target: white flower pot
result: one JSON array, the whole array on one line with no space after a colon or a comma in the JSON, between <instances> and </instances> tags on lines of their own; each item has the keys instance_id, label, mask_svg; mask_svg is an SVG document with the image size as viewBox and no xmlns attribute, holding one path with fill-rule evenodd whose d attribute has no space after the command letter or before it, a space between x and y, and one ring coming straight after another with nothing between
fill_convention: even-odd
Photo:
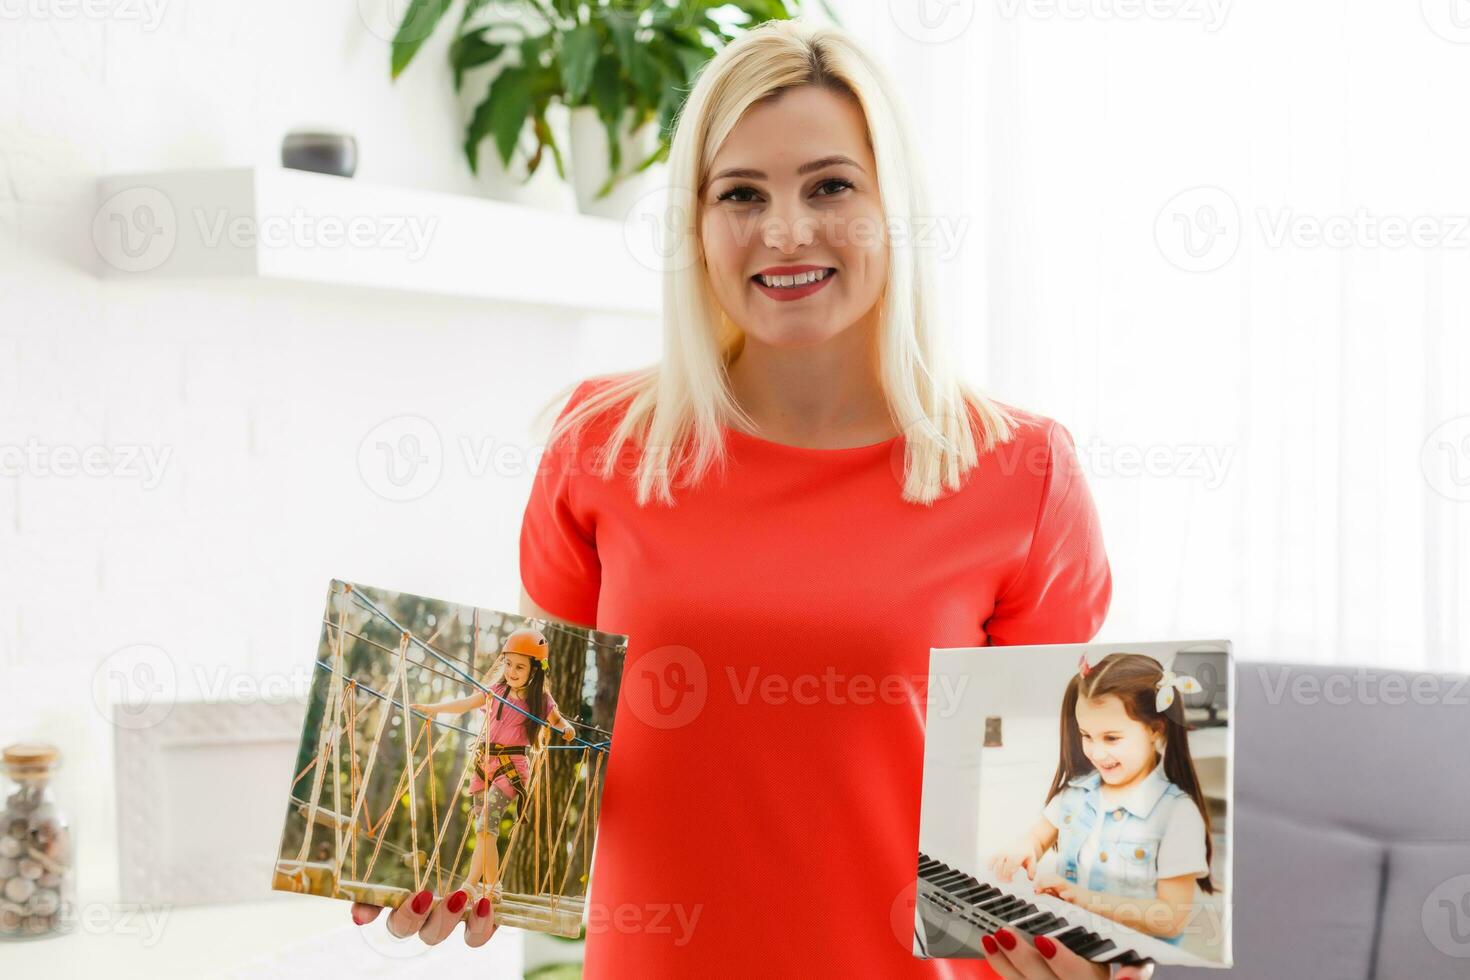
<instances>
[{"instance_id":1,"label":"white flower pot","mask_svg":"<svg viewBox=\"0 0 1470 980\"><path fill-rule=\"evenodd\" d=\"M621 131L620 177L607 196L599 199L595 196L609 176L610 164L607 133L595 109L589 106L580 106L570 110L570 173L578 210L584 214L623 219L635 203L650 187L650 177L663 163L656 164L640 174L632 175L633 170L656 149L658 144L658 119L652 118L634 132ZM625 128L631 117L630 109L625 117Z\"/></svg>"}]
</instances>

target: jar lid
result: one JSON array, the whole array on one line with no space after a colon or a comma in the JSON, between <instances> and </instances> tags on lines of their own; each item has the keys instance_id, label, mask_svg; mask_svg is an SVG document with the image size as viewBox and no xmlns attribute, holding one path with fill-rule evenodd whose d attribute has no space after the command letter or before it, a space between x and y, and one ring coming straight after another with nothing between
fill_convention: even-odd
<instances>
[{"instance_id":1,"label":"jar lid","mask_svg":"<svg viewBox=\"0 0 1470 980\"><path fill-rule=\"evenodd\" d=\"M56 746L43 743L19 743L3 748L3 758L5 765L24 767L48 766L54 764L59 757L59 751Z\"/></svg>"}]
</instances>

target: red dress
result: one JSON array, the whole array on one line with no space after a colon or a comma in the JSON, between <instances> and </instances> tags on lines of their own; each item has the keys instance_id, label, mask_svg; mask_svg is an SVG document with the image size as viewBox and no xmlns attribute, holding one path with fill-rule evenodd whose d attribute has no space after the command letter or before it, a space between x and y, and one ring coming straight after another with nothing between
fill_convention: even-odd
<instances>
[{"instance_id":1,"label":"red dress","mask_svg":"<svg viewBox=\"0 0 1470 980\"><path fill-rule=\"evenodd\" d=\"M918 959L911 953L929 649L935 647L1086 642L1096 634L1110 605L1111 579L1100 524L1066 428L1044 417L1011 409L1022 423L1014 442L983 458L961 489L927 507L902 501L902 439L850 449L797 449L726 428L730 459L696 487L674 487L676 506L637 507L629 480L631 449L611 482L592 474L587 459L607 431L607 418L583 429L577 454L562 439L542 456L519 538L522 580L531 599L553 615L629 636L590 884L585 977L988 977L996 975L979 960ZM592 389L584 381L572 403Z\"/></svg>"}]
</instances>

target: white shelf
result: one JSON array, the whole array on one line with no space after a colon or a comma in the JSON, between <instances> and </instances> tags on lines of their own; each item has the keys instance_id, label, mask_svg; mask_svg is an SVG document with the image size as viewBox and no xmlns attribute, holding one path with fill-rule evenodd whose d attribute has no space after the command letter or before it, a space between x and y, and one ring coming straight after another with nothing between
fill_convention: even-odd
<instances>
[{"instance_id":1,"label":"white shelf","mask_svg":"<svg viewBox=\"0 0 1470 980\"><path fill-rule=\"evenodd\" d=\"M107 278L245 277L391 289L613 313L656 314L661 306L660 272L638 257L626 238L624 222L471 197L376 185L346 178L277 168L230 168L107 176L100 179L93 235Z\"/></svg>"}]
</instances>

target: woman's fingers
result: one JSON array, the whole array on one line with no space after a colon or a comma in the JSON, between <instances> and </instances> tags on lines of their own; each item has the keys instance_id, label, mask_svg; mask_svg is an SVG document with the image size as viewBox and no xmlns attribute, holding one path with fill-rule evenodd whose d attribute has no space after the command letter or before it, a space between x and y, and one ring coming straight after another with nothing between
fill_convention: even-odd
<instances>
[{"instance_id":1,"label":"woman's fingers","mask_svg":"<svg viewBox=\"0 0 1470 980\"><path fill-rule=\"evenodd\" d=\"M375 920L382 910L381 906L364 903L354 902L352 906L352 917L355 924L364 925Z\"/></svg>"},{"instance_id":2,"label":"woman's fingers","mask_svg":"<svg viewBox=\"0 0 1470 980\"><path fill-rule=\"evenodd\" d=\"M1150 960L1138 965L1119 967L1111 976L1119 980L1150 980L1154 972L1154 962Z\"/></svg>"},{"instance_id":3,"label":"woman's fingers","mask_svg":"<svg viewBox=\"0 0 1470 980\"><path fill-rule=\"evenodd\" d=\"M468 901L468 893L461 889L456 891L435 906L420 929L420 937L428 945L437 945L450 935L461 920Z\"/></svg>"},{"instance_id":4,"label":"woman's fingers","mask_svg":"<svg viewBox=\"0 0 1470 980\"><path fill-rule=\"evenodd\" d=\"M409 937L420 930L429 915L433 905L433 895L429 890L419 892L410 899L404 902L390 914L387 920L387 929L390 935L400 939Z\"/></svg>"},{"instance_id":5,"label":"woman's fingers","mask_svg":"<svg viewBox=\"0 0 1470 980\"><path fill-rule=\"evenodd\" d=\"M479 900L470 911L465 930L465 940L467 945L473 948L477 948L487 942L496 930L490 899L486 897Z\"/></svg>"},{"instance_id":6,"label":"woman's fingers","mask_svg":"<svg viewBox=\"0 0 1470 980\"><path fill-rule=\"evenodd\" d=\"M1108 967L1094 963L1074 953L1065 946L1044 936L1033 937L1022 931L1007 927L982 937L982 943L991 966L1007 980L1103 980L1109 976Z\"/></svg>"}]
</instances>

